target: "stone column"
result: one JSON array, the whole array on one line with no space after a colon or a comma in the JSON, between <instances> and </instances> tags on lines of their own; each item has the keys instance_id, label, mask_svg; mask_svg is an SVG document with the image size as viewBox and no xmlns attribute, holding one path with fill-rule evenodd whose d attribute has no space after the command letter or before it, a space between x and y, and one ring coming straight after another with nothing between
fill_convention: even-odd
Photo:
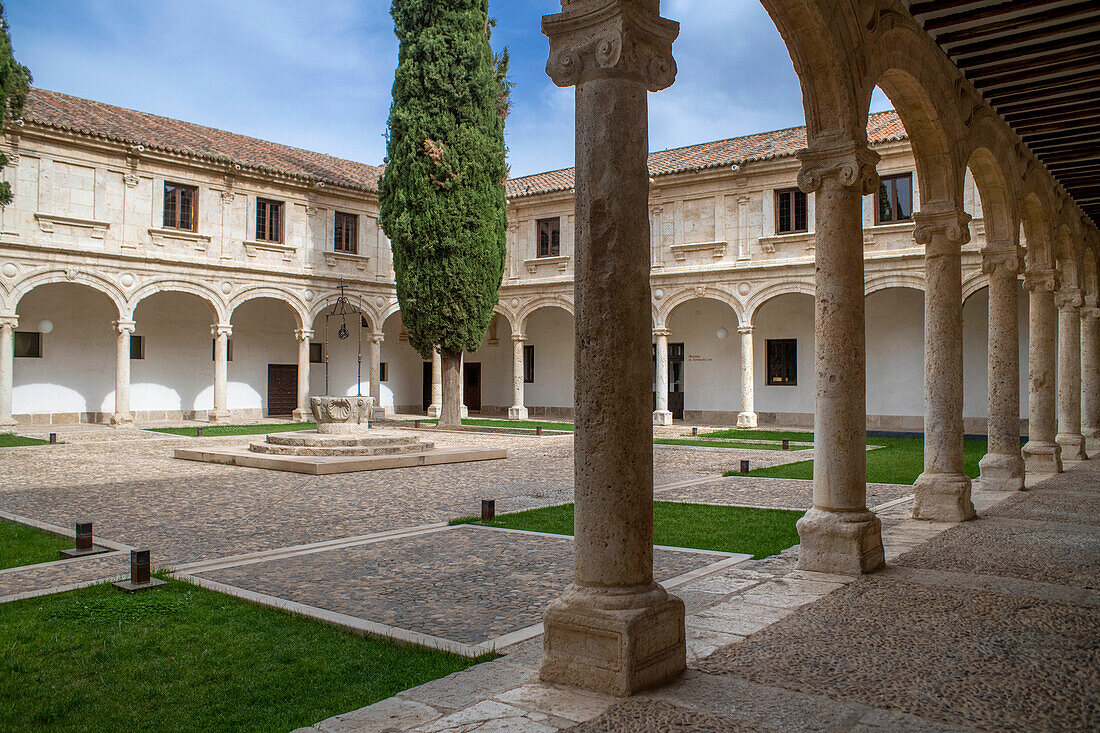
<instances>
[{"instance_id":1,"label":"stone column","mask_svg":"<svg viewBox=\"0 0 1100 733\"><path fill-rule=\"evenodd\" d=\"M673 421L672 413L668 409L669 378L668 365L668 338L671 332L666 329L655 329L652 334L657 338L656 349L656 373L655 377L656 405L652 417L654 425L671 425Z\"/></svg>"},{"instance_id":2,"label":"stone column","mask_svg":"<svg viewBox=\"0 0 1100 733\"><path fill-rule=\"evenodd\" d=\"M432 360L432 372L431 401L427 415L430 418L439 418L442 411L442 359L437 347L433 349Z\"/></svg>"},{"instance_id":3,"label":"stone column","mask_svg":"<svg viewBox=\"0 0 1100 733\"><path fill-rule=\"evenodd\" d=\"M815 298L815 368L816 372L813 507L796 523L801 541L799 567L806 570L854 575L871 572L885 564L880 521L866 506L866 426L864 276L862 196L874 192L879 181L874 167L879 158L862 139L818 144L797 154L803 164L797 179L802 191L815 193L816 269Z\"/></svg>"},{"instance_id":4,"label":"stone column","mask_svg":"<svg viewBox=\"0 0 1100 733\"><path fill-rule=\"evenodd\" d=\"M1056 441L1055 384L1055 362L1056 310L1054 304L1054 293L1058 285L1058 272L1052 269L1028 272L1025 278L1025 287L1030 291L1029 308L1029 416L1028 441L1023 449L1026 474L1047 474L1062 472L1061 448Z\"/></svg>"},{"instance_id":5,"label":"stone column","mask_svg":"<svg viewBox=\"0 0 1100 733\"><path fill-rule=\"evenodd\" d=\"M17 423L12 416L12 404L14 357L14 331L18 323L18 316L0 316L0 434L12 433Z\"/></svg>"},{"instance_id":6,"label":"stone column","mask_svg":"<svg viewBox=\"0 0 1100 733\"><path fill-rule=\"evenodd\" d=\"M523 357L525 338L523 334L517 333L512 335L513 347L513 405L509 408L508 415L509 419L518 420L528 420L528 411L524 404L524 361Z\"/></svg>"},{"instance_id":7,"label":"stone column","mask_svg":"<svg viewBox=\"0 0 1100 733\"><path fill-rule=\"evenodd\" d=\"M1081 432L1082 379L1081 374L1081 308L1083 300L1080 290L1073 288L1064 288L1055 293L1055 304L1058 310L1058 375L1057 379L1058 413L1056 442L1061 446L1061 459L1066 460L1086 460L1085 440Z\"/></svg>"},{"instance_id":8,"label":"stone column","mask_svg":"<svg viewBox=\"0 0 1100 733\"><path fill-rule=\"evenodd\" d=\"M961 247L969 241L969 216L960 207L938 211L922 211L915 214L914 240L925 247L925 381L924 470L914 484L913 518L945 522L968 521L976 516L971 499L971 481L965 472L963 460L963 373Z\"/></svg>"},{"instance_id":9,"label":"stone column","mask_svg":"<svg viewBox=\"0 0 1100 733\"><path fill-rule=\"evenodd\" d=\"M460 415L462 419L468 418L468 408L465 403L465 396L464 392L465 380L465 367L464 352L459 355L458 385L459 393Z\"/></svg>"},{"instance_id":10,"label":"stone column","mask_svg":"<svg viewBox=\"0 0 1100 733\"><path fill-rule=\"evenodd\" d=\"M113 322L117 333L116 348L115 403L114 412L110 419L110 426L118 428L132 427L134 421L130 405L131 369L131 337L137 325L132 321L126 320L118 320Z\"/></svg>"},{"instance_id":11,"label":"stone column","mask_svg":"<svg viewBox=\"0 0 1100 733\"><path fill-rule=\"evenodd\" d=\"M758 424L758 418L754 408L754 363L753 326L739 326L738 331L741 337L741 390L740 409L737 419L737 428L755 428Z\"/></svg>"},{"instance_id":12,"label":"stone column","mask_svg":"<svg viewBox=\"0 0 1100 733\"><path fill-rule=\"evenodd\" d=\"M988 332L988 453L979 461L981 489L1014 491L1024 489L1024 466L1020 448L1019 391L1019 350L1017 276L1022 269L1022 252L1014 243L990 244L982 251L983 270L989 277Z\"/></svg>"},{"instance_id":13,"label":"stone column","mask_svg":"<svg viewBox=\"0 0 1100 733\"><path fill-rule=\"evenodd\" d=\"M1100 308L1090 305L1081 310L1082 388L1083 409L1082 414L1082 435L1087 439L1100 438Z\"/></svg>"},{"instance_id":14,"label":"stone column","mask_svg":"<svg viewBox=\"0 0 1100 733\"><path fill-rule=\"evenodd\" d=\"M214 404L213 409L208 416L209 422L227 422L232 417L227 407L228 355L228 340L232 332L231 324L213 324L212 333L215 339L214 352Z\"/></svg>"},{"instance_id":15,"label":"stone column","mask_svg":"<svg viewBox=\"0 0 1100 733\"><path fill-rule=\"evenodd\" d=\"M370 395L373 399L373 406L377 411L377 416L385 416L385 411L381 404L381 346L384 340L384 333L375 332L371 334L370 343L369 385Z\"/></svg>"},{"instance_id":16,"label":"stone column","mask_svg":"<svg viewBox=\"0 0 1100 733\"><path fill-rule=\"evenodd\" d=\"M649 257L647 92L668 88L676 75L670 47L679 25L658 17L658 0L563 0L563 13L543 18L543 31L550 39L549 75L558 86L576 86L575 281L575 570L573 582L546 611L542 679L622 696L669 681L686 669L684 603L657 584L653 577L652 368L652 324Z\"/></svg>"},{"instance_id":17,"label":"stone column","mask_svg":"<svg viewBox=\"0 0 1100 733\"><path fill-rule=\"evenodd\" d=\"M311 340L314 336L314 331L307 329L296 329L294 333L298 344L297 373L297 405L292 414L292 420L300 422L311 421L313 417L309 402L310 382L310 350Z\"/></svg>"}]
</instances>

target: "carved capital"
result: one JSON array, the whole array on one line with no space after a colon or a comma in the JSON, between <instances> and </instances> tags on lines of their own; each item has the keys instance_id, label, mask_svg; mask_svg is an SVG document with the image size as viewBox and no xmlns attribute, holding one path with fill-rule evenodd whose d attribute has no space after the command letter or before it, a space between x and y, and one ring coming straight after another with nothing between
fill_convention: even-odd
<instances>
[{"instance_id":1,"label":"carved capital","mask_svg":"<svg viewBox=\"0 0 1100 733\"><path fill-rule=\"evenodd\" d=\"M670 329L660 328L653 329L653 334L654 338L658 338L662 337L667 338L671 335Z\"/></svg>"},{"instance_id":2,"label":"carved capital","mask_svg":"<svg viewBox=\"0 0 1100 733\"><path fill-rule=\"evenodd\" d=\"M1054 295L1055 306L1060 310L1074 310L1080 308L1084 302L1082 294L1080 290L1076 288L1063 288L1056 291Z\"/></svg>"},{"instance_id":3,"label":"carved capital","mask_svg":"<svg viewBox=\"0 0 1100 733\"><path fill-rule=\"evenodd\" d=\"M373 343L381 345L384 341L384 334L380 332L373 332L370 336L370 339Z\"/></svg>"},{"instance_id":4,"label":"carved capital","mask_svg":"<svg viewBox=\"0 0 1100 733\"><path fill-rule=\"evenodd\" d=\"M112 322L112 324L118 333L128 333L133 334L136 329L136 324L134 321L126 320L117 320Z\"/></svg>"},{"instance_id":5,"label":"carved capital","mask_svg":"<svg viewBox=\"0 0 1100 733\"><path fill-rule=\"evenodd\" d=\"M303 342L307 342L314 338L315 332L311 329L296 329L294 333L296 340Z\"/></svg>"},{"instance_id":6,"label":"carved capital","mask_svg":"<svg viewBox=\"0 0 1100 733\"><path fill-rule=\"evenodd\" d=\"M1005 246L991 245L981 249L983 273L992 276L1000 276L1014 279L1024 268L1022 248L1015 246Z\"/></svg>"},{"instance_id":7,"label":"carved capital","mask_svg":"<svg viewBox=\"0 0 1100 733\"><path fill-rule=\"evenodd\" d=\"M868 149L865 143L850 140L826 144L816 144L812 147L801 150L796 155L802 164L796 179L801 190L809 194L820 189L826 179L837 178L842 186L855 188L865 195L874 193L878 186L879 180L875 166L880 159L880 155Z\"/></svg>"},{"instance_id":8,"label":"carved capital","mask_svg":"<svg viewBox=\"0 0 1100 733\"><path fill-rule=\"evenodd\" d=\"M0 316L0 329L9 329L14 330L18 325L19 320L18 316L13 315L9 316Z\"/></svg>"},{"instance_id":9,"label":"carved capital","mask_svg":"<svg viewBox=\"0 0 1100 733\"><path fill-rule=\"evenodd\" d=\"M671 47L679 32L679 24L660 17L658 0L562 0L562 13L543 17L542 32L550 39L550 55L545 70L556 85L562 87L573 86L593 78L635 78L653 92L667 88L674 82L677 70Z\"/></svg>"},{"instance_id":10,"label":"carved capital","mask_svg":"<svg viewBox=\"0 0 1100 733\"><path fill-rule=\"evenodd\" d=\"M737 328L738 333L744 335L753 333L754 329L753 325L742 325Z\"/></svg>"},{"instance_id":11,"label":"carved capital","mask_svg":"<svg viewBox=\"0 0 1100 733\"><path fill-rule=\"evenodd\" d=\"M140 178L136 175L132 174L126 174L123 178L125 185L129 188L133 188L137 186L140 182Z\"/></svg>"},{"instance_id":12,"label":"carved capital","mask_svg":"<svg viewBox=\"0 0 1100 733\"><path fill-rule=\"evenodd\" d=\"M211 327L212 336L219 337L224 336L228 338L232 335L232 326L229 324L213 324Z\"/></svg>"},{"instance_id":13,"label":"carved capital","mask_svg":"<svg viewBox=\"0 0 1100 733\"><path fill-rule=\"evenodd\" d=\"M1087 304L1081 308L1080 314L1082 319L1100 319L1100 308L1093 306L1089 306Z\"/></svg>"},{"instance_id":14,"label":"carved capital","mask_svg":"<svg viewBox=\"0 0 1100 733\"><path fill-rule=\"evenodd\" d=\"M1056 291L1060 283L1060 273L1054 269L1047 269L1043 270L1034 270L1026 273L1024 280L1024 287L1028 290L1032 292L1039 290L1044 290L1050 292Z\"/></svg>"},{"instance_id":15,"label":"carved capital","mask_svg":"<svg viewBox=\"0 0 1100 733\"><path fill-rule=\"evenodd\" d=\"M970 241L969 223L972 217L961 209L948 209L941 211L919 211L914 214L915 225L913 235L915 242L926 247L926 254L943 254L956 253L959 248Z\"/></svg>"},{"instance_id":16,"label":"carved capital","mask_svg":"<svg viewBox=\"0 0 1100 733\"><path fill-rule=\"evenodd\" d=\"M526 341L526 337L525 334L519 333L514 333L511 338L514 343L521 343Z\"/></svg>"}]
</instances>

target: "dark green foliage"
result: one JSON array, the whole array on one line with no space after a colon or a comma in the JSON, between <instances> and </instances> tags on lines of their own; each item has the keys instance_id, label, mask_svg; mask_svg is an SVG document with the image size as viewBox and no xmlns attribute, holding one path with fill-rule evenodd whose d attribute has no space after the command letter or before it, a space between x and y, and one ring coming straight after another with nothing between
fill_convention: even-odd
<instances>
[{"instance_id":1,"label":"dark green foliage","mask_svg":"<svg viewBox=\"0 0 1100 733\"><path fill-rule=\"evenodd\" d=\"M11 41L2 3L0 3L0 124L9 119L17 119L21 114L28 92L28 88L32 78L28 68L14 60ZM0 182L0 205L10 204L13 196L9 182ZM6 155L0 152L0 170L10 162Z\"/></svg>"},{"instance_id":2,"label":"dark green foliage","mask_svg":"<svg viewBox=\"0 0 1100 733\"><path fill-rule=\"evenodd\" d=\"M504 119L508 112L507 54L496 57L491 50L487 0L394 0L391 10L400 47L388 127L387 166L380 184L381 223L392 245L398 299L409 342L426 360L437 343L443 353L455 354L478 349L496 306L504 266L506 220Z\"/></svg>"}]
</instances>

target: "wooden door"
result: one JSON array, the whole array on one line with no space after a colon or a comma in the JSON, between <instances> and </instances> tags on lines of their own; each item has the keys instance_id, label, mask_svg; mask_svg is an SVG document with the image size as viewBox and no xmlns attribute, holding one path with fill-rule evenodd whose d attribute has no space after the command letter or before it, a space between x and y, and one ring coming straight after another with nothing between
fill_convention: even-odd
<instances>
[{"instance_id":1,"label":"wooden door","mask_svg":"<svg viewBox=\"0 0 1100 733\"><path fill-rule=\"evenodd\" d=\"M480 412L481 408L481 363L465 363L463 368L464 370L464 403L469 412Z\"/></svg>"},{"instance_id":2,"label":"wooden door","mask_svg":"<svg viewBox=\"0 0 1100 733\"><path fill-rule=\"evenodd\" d=\"M268 398L267 403L269 416L290 416L297 407L297 373L298 369L296 364L268 364Z\"/></svg>"},{"instance_id":3,"label":"wooden door","mask_svg":"<svg viewBox=\"0 0 1100 733\"><path fill-rule=\"evenodd\" d=\"M432 361L425 361L423 364L423 396L422 400L423 410L426 414L431 403L432 391Z\"/></svg>"},{"instance_id":4,"label":"wooden door","mask_svg":"<svg viewBox=\"0 0 1100 733\"><path fill-rule=\"evenodd\" d=\"M670 343L668 356L669 388L668 408L674 419L684 420L684 387L685 347L683 343Z\"/></svg>"}]
</instances>

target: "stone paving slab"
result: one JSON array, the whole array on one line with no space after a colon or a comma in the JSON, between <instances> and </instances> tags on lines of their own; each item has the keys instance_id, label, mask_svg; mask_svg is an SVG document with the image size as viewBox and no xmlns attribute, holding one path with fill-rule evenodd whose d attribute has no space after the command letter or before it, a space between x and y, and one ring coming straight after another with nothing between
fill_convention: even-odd
<instances>
[{"instance_id":1,"label":"stone paving slab","mask_svg":"<svg viewBox=\"0 0 1100 733\"><path fill-rule=\"evenodd\" d=\"M812 506L812 480L771 478L748 476L732 476L705 483L687 486L655 490L655 500L667 501L731 505L808 509ZM872 506L899 499L913 493L912 485L867 484L867 503Z\"/></svg>"},{"instance_id":2,"label":"stone paving slab","mask_svg":"<svg viewBox=\"0 0 1100 733\"><path fill-rule=\"evenodd\" d=\"M480 644L540 623L545 606L572 580L573 544L572 537L505 531L466 525L438 531L266 562L196 573L197 577L399 628L471 645ZM655 577L663 581L720 561L724 555L658 549L654 553Z\"/></svg>"}]
</instances>

